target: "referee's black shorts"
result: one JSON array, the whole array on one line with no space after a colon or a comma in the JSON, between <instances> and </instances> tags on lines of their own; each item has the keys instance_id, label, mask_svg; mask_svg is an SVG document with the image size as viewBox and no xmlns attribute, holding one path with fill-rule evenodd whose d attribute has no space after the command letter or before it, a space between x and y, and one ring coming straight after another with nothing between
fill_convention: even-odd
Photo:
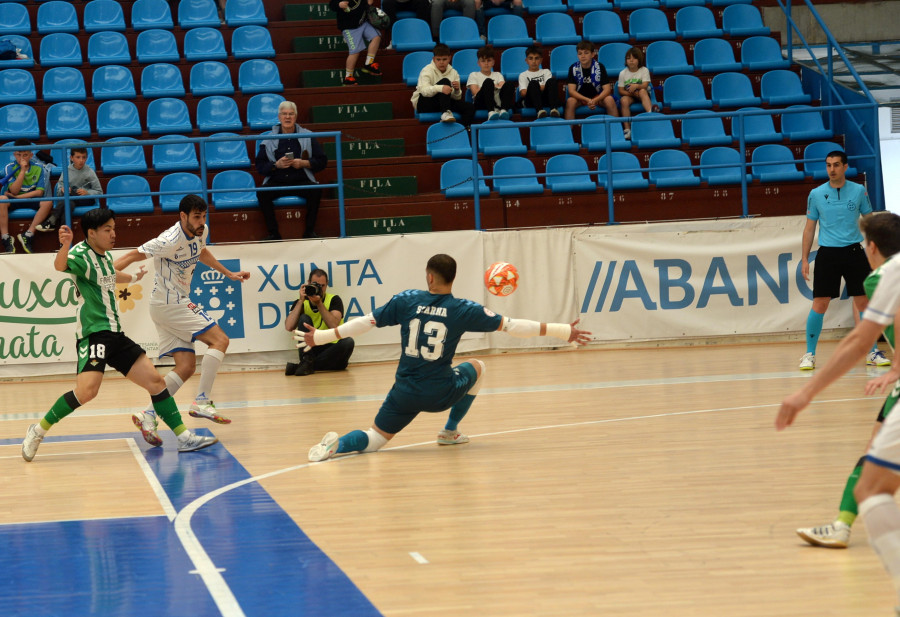
<instances>
[{"instance_id":1,"label":"referee's black shorts","mask_svg":"<svg viewBox=\"0 0 900 617\"><path fill-rule=\"evenodd\" d=\"M815 260L815 266L813 280L813 298L825 297L836 298L840 296L841 278L846 282L848 296L865 296L863 282L871 270L864 250L859 243L843 247L819 247Z\"/></svg>"}]
</instances>

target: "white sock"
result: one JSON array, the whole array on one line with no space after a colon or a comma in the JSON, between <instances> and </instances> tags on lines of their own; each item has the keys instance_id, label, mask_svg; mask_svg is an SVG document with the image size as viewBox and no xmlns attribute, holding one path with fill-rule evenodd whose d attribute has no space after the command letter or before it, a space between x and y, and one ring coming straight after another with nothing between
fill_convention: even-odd
<instances>
[{"instance_id":1,"label":"white sock","mask_svg":"<svg viewBox=\"0 0 900 617\"><path fill-rule=\"evenodd\" d=\"M199 387L196 399L203 399L212 400L211 394L214 382L219 368L225 356L224 352L209 348L206 352L201 363L200 372L201 370Z\"/></svg>"},{"instance_id":2,"label":"white sock","mask_svg":"<svg viewBox=\"0 0 900 617\"><path fill-rule=\"evenodd\" d=\"M869 540L871 545L880 558L885 569L891 577L898 595L898 604L900 604L900 509L890 494L880 494L868 498L859 504L859 513L865 523L869 536Z\"/></svg>"},{"instance_id":3,"label":"white sock","mask_svg":"<svg viewBox=\"0 0 900 617\"><path fill-rule=\"evenodd\" d=\"M169 371L164 378L165 383L170 396L174 396L176 392L180 389L184 382L177 373L173 371ZM146 413L155 415L155 411L152 405L145 410Z\"/></svg>"}]
</instances>

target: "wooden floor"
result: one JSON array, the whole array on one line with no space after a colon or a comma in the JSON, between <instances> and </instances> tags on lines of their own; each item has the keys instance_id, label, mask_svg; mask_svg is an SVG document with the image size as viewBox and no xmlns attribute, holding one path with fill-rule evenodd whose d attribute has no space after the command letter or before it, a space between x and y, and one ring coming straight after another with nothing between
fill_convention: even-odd
<instances>
[{"instance_id":1,"label":"wooden floor","mask_svg":"<svg viewBox=\"0 0 900 617\"><path fill-rule=\"evenodd\" d=\"M473 438L467 446L439 447L433 442L446 414L423 414L378 454L338 457L322 464L306 465L306 451L326 432L368 428L391 380L395 364L355 365L345 373L286 378L280 371L220 373L215 394L220 410L235 420L230 426L214 426L186 417L189 426L209 427L252 476L272 474L258 482L304 531L347 575L382 614L389 616L540 615L791 617L893 614L894 594L859 522L848 551L806 547L793 529L826 523L835 515L843 484L866 442L881 401L862 394L868 371L862 364L830 389L786 433L775 433L773 423L779 400L810 376L796 370L803 343L642 350L599 350L486 356L487 374L481 393L460 428ZM122 442L44 443L31 465L21 460L18 444L0 446L0 524L161 513L150 491L131 489L137 468L116 463ZM51 436L133 432L128 412L144 403L144 393L124 380L109 375L98 398L55 427ZM0 439L19 439L73 380L0 383ZM176 397L183 409L189 404L197 383L192 379ZM821 344L820 367L834 349L834 343Z\"/></svg>"}]
</instances>

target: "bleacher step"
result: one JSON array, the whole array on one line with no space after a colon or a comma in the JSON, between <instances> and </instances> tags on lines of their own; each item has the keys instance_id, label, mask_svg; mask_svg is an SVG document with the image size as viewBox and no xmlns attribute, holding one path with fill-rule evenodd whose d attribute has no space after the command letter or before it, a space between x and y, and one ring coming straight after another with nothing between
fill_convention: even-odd
<instances>
[{"instance_id":1,"label":"bleacher step","mask_svg":"<svg viewBox=\"0 0 900 617\"><path fill-rule=\"evenodd\" d=\"M392 177L376 177L344 179L344 195L346 199L361 198L373 198L395 196L410 196L418 194L418 184L416 176L396 176Z\"/></svg>"},{"instance_id":2,"label":"bleacher step","mask_svg":"<svg viewBox=\"0 0 900 617\"><path fill-rule=\"evenodd\" d=\"M342 142L342 158L346 160L353 159L361 159L397 157L405 157L405 138L388 138L386 139L367 139ZM335 159L336 151L334 142L325 142L323 147L330 161Z\"/></svg>"},{"instance_id":3,"label":"bleacher step","mask_svg":"<svg viewBox=\"0 0 900 617\"><path fill-rule=\"evenodd\" d=\"M360 103L336 105L329 105L311 106L310 111L312 123L340 123L364 121L368 122L372 121L393 120L393 105L389 102L375 102L373 103Z\"/></svg>"}]
</instances>

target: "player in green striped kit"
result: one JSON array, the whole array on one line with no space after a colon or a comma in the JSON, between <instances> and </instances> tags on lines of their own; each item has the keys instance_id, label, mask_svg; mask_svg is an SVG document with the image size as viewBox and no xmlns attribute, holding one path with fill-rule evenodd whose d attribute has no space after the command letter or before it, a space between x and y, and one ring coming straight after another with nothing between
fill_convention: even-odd
<instances>
[{"instance_id":1,"label":"player in green striped kit","mask_svg":"<svg viewBox=\"0 0 900 617\"><path fill-rule=\"evenodd\" d=\"M881 278L883 267L900 249L900 217L890 212L877 212L860 220L860 226L866 238L865 251L870 265L873 269L864 282L864 289L867 297L871 298ZM830 548L846 548L850 537L851 527L858 515L857 503L853 493L861 472L865 457L861 457L847 480L841 501L839 515L835 521L823 526L797 529L797 534L812 545ZM894 386L900 376L900 367L896 367L889 372L870 381L866 388L866 394L874 394L889 385L891 389L878 415L867 450L898 398L898 388ZM893 324L884 329L884 336L893 351L895 348Z\"/></svg>"},{"instance_id":2,"label":"player in green striped kit","mask_svg":"<svg viewBox=\"0 0 900 617\"><path fill-rule=\"evenodd\" d=\"M150 393L154 409L177 436L179 452L199 450L218 442L216 438L197 435L187 430L164 381L140 346L127 337L122 330L116 303L116 283L136 282L147 272L142 268L138 274L130 275L115 270L110 252L115 242L115 215L112 210L97 208L85 213L81 222L86 239L72 247L73 234L69 227L61 226L59 231L60 249L53 264L56 270L74 275L76 287L81 298L76 314L77 374L75 389L60 396L41 421L30 426L22 445L22 457L31 462L42 440L51 426L94 398L99 391L107 363Z\"/></svg>"}]
</instances>

